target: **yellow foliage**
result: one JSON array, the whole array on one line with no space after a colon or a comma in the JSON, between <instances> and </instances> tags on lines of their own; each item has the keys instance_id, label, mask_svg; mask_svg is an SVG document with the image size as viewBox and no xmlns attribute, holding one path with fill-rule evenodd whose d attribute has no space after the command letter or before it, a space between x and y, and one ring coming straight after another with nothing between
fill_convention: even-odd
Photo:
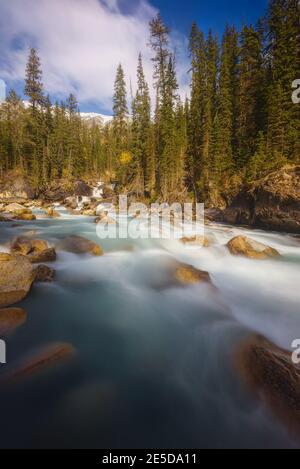
<instances>
[{"instance_id":1,"label":"yellow foliage","mask_svg":"<svg viewBox=\"0 0 300 469\"><path fill-rule=\"evenodd\" d=\"M120 163L122 166L126 166L130 164L132 160L132 154L129 152L125 151L121 153L120 158Z\"/></svg>"}]
</instances>

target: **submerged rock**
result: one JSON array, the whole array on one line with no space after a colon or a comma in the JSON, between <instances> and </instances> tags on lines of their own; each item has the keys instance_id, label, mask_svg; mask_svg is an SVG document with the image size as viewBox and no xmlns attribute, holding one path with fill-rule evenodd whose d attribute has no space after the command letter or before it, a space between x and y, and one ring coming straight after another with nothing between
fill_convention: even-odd
<instances>
[{"instance_id":1,"label":"submerged rock","mask_svg":"<svg viewBox=\"0 0 300 469\"><path fill-rule=\"evenodd\" d=\"M44 371L45 371L54 366L56 366L72 358L75 354L75 349L70 343L57 343L46 346L34 356L23 363L14 371L1 377L1 382L8 384L12 384L15 382L29 378L39 374Z\"/></svg>"},{"instance_id":2,"label":"submerged rock","mask_svg":"<svg viewBox=\"0 0 300 469\"><path fill-rule=\"evenodd\" d=\"M245 236L237 236L230 241L227 245L228 249L230 250L231 254L238 256L243 256L252 259L260 259L262 260L280 256L280 254L274 249Z\"/></svg>"},{"instance_id":3,"label":"submerged rock","mask_svg":"<svg viewBox=\"0 0 300 469\"><path fill-rule=\"evenodd\" d=\"M27 317L27 313L23 309L19 308L7 308L5 309L0 309L0 337L9 334L26 322Z\"/></svg>"},{"instance_id":4,"label":"submerged rock","mask_svg":"<svg viewBox=\"0 0 300 469\"><path fill-rule=\"evenodd\" d=\"M34 271L30 262L26 257L19 255L3 253L0 253L0 307L10 306L21 301L28 295L35 277Z\"/></svg>"},{"instance_id":5,"label":"submerged rock","mask_svg":"<svg viewBox=\"0 0 300 469\"><path fill-rule=\"evenodd\" d=\"M185 237L180 240L183 244L187 245L196 246L209 247L209 245L210 243L208 238L204 236L200 235L194 235L196 236L186 237Z\"/></svg>"},{"instance_id":6,"label":"submerged rock","mask_svg":"<svg viewBox=\"0 0 300 469\"><path fill-rule=\"evenodd\" d=\"M248 388L271 410L273 414L287 426L288 430L296 434L300 438L300 365L293 364L292 359L292 353L278 347L264 338L260 337L252 337L251 339L239 346L235 353L235 362L242 379Z\"/></svg>"},{"instance_id":7,"label":"submerged rock","mask_svg":"<svg viewBox=\"0 0 300 469\"><path fill-rule=\"evenodd\" d=\"M83 237L72 235L74 236L69 236L62 240L57 246L58 250L64 251L76 254L90 254L96 256L102 256L103 252L102 248L98 244Z\"/></svg>"}]
</instances>

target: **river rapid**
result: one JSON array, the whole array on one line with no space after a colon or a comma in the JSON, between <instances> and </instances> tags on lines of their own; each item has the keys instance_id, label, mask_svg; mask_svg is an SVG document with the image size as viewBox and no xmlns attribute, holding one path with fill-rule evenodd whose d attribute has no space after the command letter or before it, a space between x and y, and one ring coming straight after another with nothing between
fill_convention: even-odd
<instances>
[{"instance_id":1,"label":"river rapid","mask_svg":"<svg viewBox=\"0 0 300 469\"><path fill-rule=\"evenodd\" d=\"M70 342L78 352L72 361L19 384L8 390L0 390L0 447L54 448L240 448L288 448L298 446L286 430L244 387L233 365L233 353L237 346L253 332L262 334L276 344L290 351L292 341L300 338L300 240L290 235L212 224L205 228L205 235L211 240L208 248L185 246L175 240L99 240L93 218L69 215L61 209L61 219L43 219L13 227L7 223L0 224L0 251L6 251L8 241L27 230L36 230L35 237L45 239L51 244L71 234L81 235L101 244L105 253L103 257L79 256L59 251L56 263L50 264L56 271L55 283L35 284L31 293L20 305L28 314L27 322L7 339L7 365L1 366L0 373L10 371L19 360L44 344L55 342ZM164 281L164 265L170 257L208 272L218 292L203 284L182 287L158 288ZM231 256L225 244L239 233L278 249L282 257L271 260L259 261Z\"/></svg>"}]
</instances>

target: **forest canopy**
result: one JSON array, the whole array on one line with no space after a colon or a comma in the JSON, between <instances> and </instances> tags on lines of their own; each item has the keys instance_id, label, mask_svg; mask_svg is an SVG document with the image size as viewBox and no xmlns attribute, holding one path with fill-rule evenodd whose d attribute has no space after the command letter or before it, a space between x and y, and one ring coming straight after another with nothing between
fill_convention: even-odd
<instances>
[{"instance_id":1,"label":"forest canopy","mask_svg":"<svg viewBox=\"0 0 300 469\"><path fill-rule=\"evenodd\" d=\"M219 198L228 197L244 184L255 180L288 163L300 163L300 105L292 100L295 80L300 79L300 18L298 0L270 0L267 14L254 25L246 25L239 31L233 26L227 25L221 40L211 30L206 36L194 22L191 28L189 44L191 90L184 102L179 96L176 69L176 55L170 47L169 38L170 31L159 15L151 21L149 46L152 50L153 74L156 100L151 103L150 90L144 74L142 55L137 58L137 91L129 101L123 65L118 64L114 88L112 123L104 125L84 121L80 116L76 97L71 94L66 101L52 103L44 88L41 62L36 48L30 49L26 71L24 92L30 103L27 107L13 89L0 108L0 174L15 169L25 172L36 187L42 187L56 178L83 178L103 176L118 183L122 188L144 198L176 199L190 195L211 205L218 205Z\"/></svg>"}]
</instances>

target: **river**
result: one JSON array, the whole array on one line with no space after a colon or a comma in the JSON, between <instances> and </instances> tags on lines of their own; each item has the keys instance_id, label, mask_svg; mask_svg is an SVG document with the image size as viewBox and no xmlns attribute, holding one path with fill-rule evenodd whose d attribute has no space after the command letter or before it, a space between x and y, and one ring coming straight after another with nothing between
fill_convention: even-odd
<instances>
[{"instance_id":1,"label":"river","mask_svg":"<svg viewBox=\"0 0 300 469\"><path fill-rule=\"evenodd\" d=\"M100 243L105 253L103 257L78 256L61 252L53 266L57 272L55 283L36 284L28 298L20 304L28 313L28 321L7 339L7 372L21 359L42 345L53 342L69 342L77 349L76 357L69 363L53 369L0 393L0 447L66 448L245 448L291 448L297 446L285 429L244 387L234 368L232 356L239 343L254 332L262 334L275 343L289 350L294 339L300 338L300 240L289 235L214 224L206 227L206 235L211 239L209 248L187 247L174 240L98 240L93 218L67 215L63 210L59 219L42 219L11 228L9 224L1 224L0 238L1 250L6 250L8 241L27 230L36 230L35 237L47 240L52 244L70 234L79 234ZM205 284L183 287L157 288L163 281L164 264L170 257L209 272L218 293ZM244 234L273 247L280 252L281 258L264 261L255 261L232 256L224 245L237 234Z\"/></svg>"}]
</instances>

